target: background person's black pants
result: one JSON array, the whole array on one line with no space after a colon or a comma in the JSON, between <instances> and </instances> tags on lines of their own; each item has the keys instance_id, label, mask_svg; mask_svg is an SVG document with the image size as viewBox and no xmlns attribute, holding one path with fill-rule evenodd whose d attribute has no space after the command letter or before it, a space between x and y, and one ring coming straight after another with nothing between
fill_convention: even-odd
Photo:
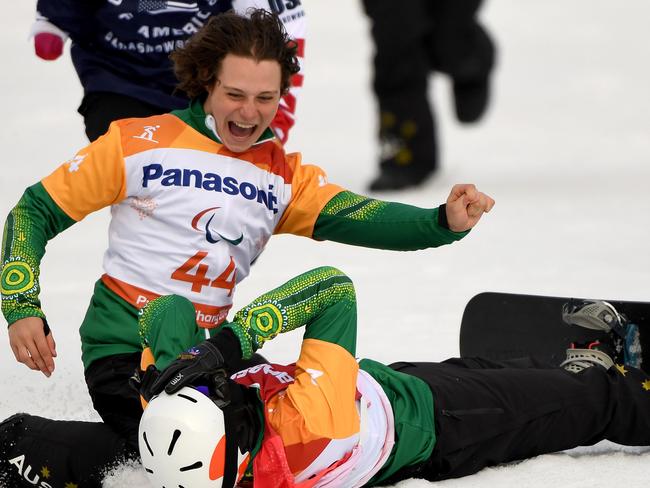
<instances>
[{"instance_id":1,"label":"background person's black pants","mask_svg":"<svg viewBox=\"0 0 650 488\"><path fill-rule=\"evenodd\" d=\"M625 445L650 445L650 392L642 386L649 379L643 372L630 368L624 376L615 367L607 371L595 366L574 374L559 368L535 364L529 361L498 363L486 360L470 358L450 360L442 363L394 363L391 368L423 379L433 389L434 411L438 439L430 460L404 475L434 480L460 477L475 473L485 467L585 445L591 445L605 439Z\"/></svg>"},{"instance_id":2,"label":"background person's black pants","mask_svg":"<svg viewBox=\"0 0 650 488\"><path fill-rule=\"evenodd\" d=\"M431 107L428 90L430 75L435 72L444 73L451 78L454 88L454 98L457 118L462 122L474 122L481 117L488 103L487 81L494 64L496 47L476 16L482 0L413 0L406 2L391 0L363 0L363 7L371 23L371 35L374 47L372 87L377 100L379 116L379 140L382 151L380 165L386 172L410 173L414 179L422 178L437 168L438 154L434 112ZM391 153L398 147L402 148L401 153Z\"/></svg>"},{"instance_id":3,"label":"background person's black pants","mask_svg":"<svg viewBox=\"0 0 650 488\"><path fill-rule=\"evenodd\" d=\"M463 81L484 78L489 75L494 58L494 47L476 16L483 0L420 0L404 3L393 0L363 0L364 9L372 23L371 34L375 46L373 88L380 101L386 98L397 97L406 93L416 93L422 95L426 93L428 75L434 71L445 73L454 80Z\"/></svg>"},{"instance_id":4,"label":"background person's black pants","mask_svg":"<svg viewBox=\"0 0 650 488\"><path fill-rule=\"evenodd\" d=\"M85 131L90 142L92 142L107 131L111 122L120 119L138 117L146 117L166 113L170 111L169 109L154 106L128 96L110 92L91 92L84 96L80 105L77 111L84 117Z\"/></svg>"}]
</instances>

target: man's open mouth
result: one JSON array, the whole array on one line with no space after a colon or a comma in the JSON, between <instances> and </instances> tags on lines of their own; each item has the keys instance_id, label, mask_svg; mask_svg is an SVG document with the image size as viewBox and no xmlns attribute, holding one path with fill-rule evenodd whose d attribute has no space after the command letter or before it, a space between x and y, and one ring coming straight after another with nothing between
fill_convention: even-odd
<instances>
[{"instance_id":1,"label":"man's open mouth","mask_svg":"<svg viewBox=\"0 0 650 488\"><path fill-rule=\"evenodd\" d=\"M228 126L229 130L233 136L238 137L248 137L253 134L257 126L256 124L247 124L233 121L229 121Z\"/></svg>"}]
</instances>

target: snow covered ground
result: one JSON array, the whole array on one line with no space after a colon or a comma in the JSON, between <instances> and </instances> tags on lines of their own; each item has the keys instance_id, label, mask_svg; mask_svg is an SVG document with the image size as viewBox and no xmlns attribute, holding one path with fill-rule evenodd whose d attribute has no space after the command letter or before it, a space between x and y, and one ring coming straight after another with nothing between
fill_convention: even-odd
<instances>
[{"instance_id":1,"label":"snow covered ground","mask_svg":"<svg viewBox=\"0 0 650 488\"><path fill-rule=\"evenodd\" d=\"M647 30L650 2L630 0L621 5L603 0L488 0L481 16L499 44L499 61L490 113L480 125L464 128L454 121L448 81L437 76L431 88L439 121L443 171L416 191L375 196L431 207L443 202L453 182L473 182L496 199L496 207L463 242L442 249L402 254L354 248L287 236L275 237L238 292L235 307L299 272L324 263L340 267L355 280L359 298L359 355L384 360L440 360L458 354L458 331L463 307L474 294L486 290L642 300L649 300L650 180L650 35ZM302 150L305 160L327 168L331 180L362 194L374 171L376 157L374 103L369 91L371 47L368 36L368 26L357 0L307 1L310 28L307 46L307 76L289 149ZM82 93L68 56L51 64L36 59L27 38L34 2L13 2L11 16L1 21L0 50L4 66L0 92L3 119L0 142L4 154L0 184L0 215L5 216L25 189L86 144L81 118L75 112ZM83 379L77 330L95 279L99 276L109 214L105 210L68 230L50 244L42 268L42 301L57 339L59 356L55 373L49 380L15 362L7 344L6 329L0 326L0 419L19 411L66 419L95 419ZM540 457L513 465L486 470L467 478L439 483L410 480L399 484L399 488L432 487L608 487L618 484L632 488L647 486L650 450L602 443L594 447ZM270 343L263 353L279 361L292 361L298 352L299 334ZM105 484L112 487L147 486L140 471L123 470Z\"/></svg>"}]
</instances>

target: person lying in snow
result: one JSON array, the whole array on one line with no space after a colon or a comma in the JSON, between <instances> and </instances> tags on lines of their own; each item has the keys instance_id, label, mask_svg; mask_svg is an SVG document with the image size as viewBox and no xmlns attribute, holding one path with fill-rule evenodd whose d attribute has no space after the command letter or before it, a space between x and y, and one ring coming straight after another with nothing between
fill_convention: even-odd
<instances>
[{"instance_id":1,"label":"person lying in snow","mask_svg":"<svg viewBox=\"0 0 650 488\"><path fill-rule=\"evenodd\" d=\"M141 367L136 382L146 407L140 424L139 442L142 464L153 486L220 487L252 484L257 487L368 486L392 483L409 477L436 480L472 475L484 467L594 443L604 439L627 445L650 445L650 379L640 370L615 364L603 344L567 349L567 359L560 368L524 359L503 363L477 358L457 358L437 363L401 361L388 366L369 359L356 359L356 295L351 279L333 267L322 267L304 273L252 301L212 338L195 344L200 335L192 304L183 297L170 295L153 300L144 309L139 321L143 350ZM104 468L124 458L119 436L102 424L54 421L19 413L1 425L0 472L17 485L31 486L45 467L51 480L98 487ZM259 364L228 376L228 365L245 359L278 334L305 327L300 355L295 365Z\"/></svg>"}]
</instances>

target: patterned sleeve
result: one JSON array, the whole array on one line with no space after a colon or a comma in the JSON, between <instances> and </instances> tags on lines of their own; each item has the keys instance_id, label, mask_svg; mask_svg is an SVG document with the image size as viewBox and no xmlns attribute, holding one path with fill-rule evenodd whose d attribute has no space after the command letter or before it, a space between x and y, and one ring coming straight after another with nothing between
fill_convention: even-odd
<instances>
[{"instance_id":1,"label":"patterned sleeve","mask_svg":"<svg viewBox=\"0 0 650 488\"><path fill-rule=\"evenodd\" d=\"M2 311L9 325L24 317L34 316L44 318L39 299L40 287L39 283L40 265L48 241L74 223L81 220L90 213L120 200L125 194L125 174L122 155L120 131L113 123L108 133L80 151L71 159L65 162L39 183L27 189L20 201L10 213L5 224L2 245L2 273L1 277Z\"/></svg>"},{"instance_id":2,"label":"patterned sleeve","mask_svg":"<svg viewBox=\"0 0 650 488\"><path fill-rule=\"evenodd\" d=\"M464 237L468 232L454 232L448 229L444 205L438 208L426 209L399 203L377 200L352 193L348 191L342 191L334 196L322 209L314 226L313 238L317 240L329 240L342 243L366 247L393 250L418 250L452 243Z\"/></svg>"},{"instance_id":3,"label":"patterned sleeve","mask_svg":"<svg viewBox=\"0 0 650 488\"><path fill-rule=\"evenodd\" d=\"M9 325L23 318L35 316L45 318L39 299L40 287L39 281L40 271L40 262L45 252L46 243L56 235L72 225L74 221L58 207L40 183L28 188L18 203L9 214L5 223L2 244L2 272L0 281L2 296L2 311Z\"/></svg>"},{"instance_id":4,"label":"patterned sleeve","mask_svg":"<svg viewBox=\"0 0 650 488\"><path fill-rule=\"evenodd\" d=\"M356 298L353 284L345 274L333 267L320 267L299 275L280 286L262 295L236 313L232 322L223 327L231 329L240 340L243 358L248 358L267 341L272 339L279 334L305 326L304 341L312 339L340 346L353 356L356 350Z\"/></svg>"}]
</instances>

